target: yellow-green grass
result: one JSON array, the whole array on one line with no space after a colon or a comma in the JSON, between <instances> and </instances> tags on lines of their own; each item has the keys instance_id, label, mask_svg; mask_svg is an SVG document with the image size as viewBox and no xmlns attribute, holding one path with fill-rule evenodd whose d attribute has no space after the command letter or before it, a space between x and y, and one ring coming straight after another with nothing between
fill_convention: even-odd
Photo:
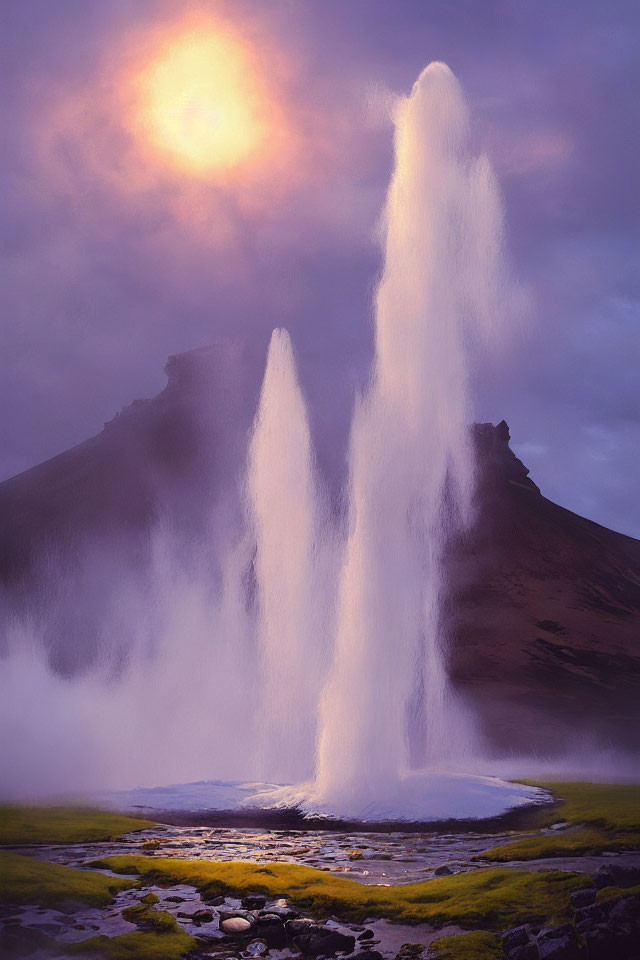
<instances>
[{"instance_id":1,"label":"yellow-green grass","mask_svg":"<svg viewBox=\"0 0 640 960\"><path fill-rule=\"evenodd\" d=\"M0 851L0 904L30 904L38 906L55 908L68 901L78 901L101 908L110 904L118 891L133 886L132 880L110 877L96 872L76 869L61 865L41 861L5 851Z\"/></svg>"},{"instance_id":2,"label":"yellow-green grass","mask_svg":"<svg viewBox=\"0 0 640 960\"><path fill-rule=\"evenodd\" d=\"M158 902L158 897L150 893L138 903L124 910L122 915L125 920L144 926L145 929L134 931L111 938L100 936L77 943L74 948L75 952L83 955L95 953L110 960L171 960L177 960L195 948L196 940L181 929L176 920L170 913L156 909L154 905Z\"/></svg>"},{"instance_id":3,"label":"yellow-green grass","mask_svg":"<svg viewBox=\"0 0 640 960\"><path fill-rule=\"evenodd\" d=\"M416 883L386 887L367 885L335 876L327 872L295 864L272 864L268 866L237 861L231 862L190 861L122 855L95 862L94 866L107 868L119 874L133 874L146 882L169 885L184 883L196 886L206 897L226 893L240 894L257 892L272 896L286 896L316 916L338 915L345 919L359 920L374 916L412 923L427 922L438 925L454 922L466 928L502 929L512 923L559 918L568 915L570 893L590 882L584 875L557 871L530 873L501 868L481 870Z\"/></svg>"},{"instance_id":4,"label":"yellow-green grass","mask_svg":"<svg viewBox=\"0 0 640 960\"><path fill-rule=\"evenodd\" d=\"M95 954L108 960L178 960L196 948L196 940L181 930L176 923L176 929L171 932L159 932L155 930L130 932L112 938L101 936L82 941L74 945L73 952L84 955Z\"/></svg>"},{"instance_id":5,"label":"yellow-green grass","mask_svg":"<svg viewBox=\"0 0 640 960\"><path fill-rule=\"evenodd\" d=\"M640 784L605 784L574 782L525 781L548 790L561 802L552 812L541 811L540 826L546 826L561 820L573 825L584 825L576 829L527 837L487 850L476 856L475 860L500 862L569 856L596 855L604 851L640 850Z\"/></svg>"},{"instance_id":6,"label":"yellow-green grass","mask_svg":"<svg viewBox=\"0 0 640 960\"><path fill-rule=\"evenodd\" d=\"M547 781L522 781L546 789L557 799L561 801L560 806L546 816L544 825L549 825L561 819L573 824L585 824L597 826L614 831L629 831L640 834L640 784L624 784Z\"/></svg>"},{"instance_id":7,"label":"yellow-green grass","mask_svg":"<svg viewBox=\"0 0 640 960\"><path fill-rule=\"evenodd\" d=\"M21 806L0 806L0 845L8 845L95 842L113 840L126 833L143 830L152 826L154 822L90 808Z\"/></svg>"},{"instance_id":8,"label":"yellow-green grass","mask_svg":"<svg viewBox=\"0 0 640 960\"><path fill-rule=\"evenodd\" d=\"M503 960L503 951L500 938L494 933L486 931L475 931L470 933L442 938L433 941L430 948L436 952L437 960Z\"/></svg>"},{"instance_id":9,"label":"yellow-green grass","mask_svg":"<svg viewBox=\"0 0 640 960\"><path fill-rule=\"evenodd\" d=\"M599 890L596 895L596 903L602 903L617 899L621 897L631 896L640 894L640 884L630 887L623 888L616 886L605 887Z\"/></svg>"},{"instance_id":10,"label":"yellow-green grass","mask_svg":"<svg viewBox=\"0 0 640 960\"><path fill-rule=\"evenodd\" d=\"M583 828L552 835L546 834L528 837L493 848L475 856L475 860L480 861L487 860L504 863L514 861L525 861L544 858L597 855L603 851L620 851L637 849L640 845L640 838L632 835L611 835L604 831L592 828Z\"/></svg>"}]
</instances>

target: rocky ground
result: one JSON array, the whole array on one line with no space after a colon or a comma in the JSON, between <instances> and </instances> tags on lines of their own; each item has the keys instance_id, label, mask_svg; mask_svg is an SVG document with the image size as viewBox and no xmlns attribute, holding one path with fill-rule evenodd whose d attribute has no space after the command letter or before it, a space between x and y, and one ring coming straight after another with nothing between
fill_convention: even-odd
<instances>
[{"instance_id":1,"label":"rocky ground","mask_svg":"<svg viewBox=\"0 0 640 960\"><path fill-rule=\"evenodd\" d=\"M40 959L52 956L51 937L57 942L57 957L83 957L83 944L102 936L113 938L143 930L173 929L192 938L187 955L193 958L216 957L227 960L265 956L273 960L295 956L356 958L360 960L416 960L420 955L485 959L503 956L508 960L619 960L640 957L640 851L606 851L597 855L559 857L507 863L503 866L530 871L570 870L589 875L588 885L571 894L572 923L525 924L496 933L485 933L482 944L456 924L397 923L371 915L354 924L329 911L319 919L284 898L253 894L241 898L202 892L192 883L143 882L119 892L108 906L96 907L69 902L53 908L26 903L0 906L0 940L4 956ZM388 886L486 869L486 863L473 858L513 837L506 834L371 833L220 828L185 828L157 825L110 842L13 846L13 852L84 870L107 857L142 854L151 869L154 860L241 862L260 864L301 864L377 887ZM570 832L576 828L563 822L546 828L547 834ZM105 956L149 957L135 952L114 953L105 948ZM100 873L116 876L114 872L102 867ZM94 944L88 956L97 956ZM157 958L170 957L161 950Z\"/></svg>"}]
</instances>

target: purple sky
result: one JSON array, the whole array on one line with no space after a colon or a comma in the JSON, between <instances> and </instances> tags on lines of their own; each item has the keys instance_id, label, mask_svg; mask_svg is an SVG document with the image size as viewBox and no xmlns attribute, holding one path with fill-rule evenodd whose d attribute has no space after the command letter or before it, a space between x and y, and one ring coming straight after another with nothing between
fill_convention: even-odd
<instances>
[{"instance_id":1,"label":"purple sky","mask_svg":"<svg viewBox=\"0 0 640 960\"><path fill-rule=\"evenodd\" d=\"M344 423L370 357L372 291L379 264L376 225L390 171L391 129L383 114L388 91L406 93L423 66L432 59L446 60L462 82L471 104L475 137L496 166L505 199L512 264L531 299L531 321L509 351L478 371L478 418L509 421L514 446L547 496L608 526L640 537L640 503L637 497L640 396L639 278L640 150L637 104L640 90L640 6L636 0L484 0L244 0L199 6L223 11L252 41L282 105L296 145L296 176L284 169L264 170L243 190L197 183L145 167L114 105L126 59L167 16L176 21L190 5L149 0L5 0L1 9L3 151L0 174L3 205L0 477L7 477L90 436L130 400L161 390L166 355L214 342L221 334L261 332L280 324L290 329L315 419Z\"/></svg>"}]
</instances>

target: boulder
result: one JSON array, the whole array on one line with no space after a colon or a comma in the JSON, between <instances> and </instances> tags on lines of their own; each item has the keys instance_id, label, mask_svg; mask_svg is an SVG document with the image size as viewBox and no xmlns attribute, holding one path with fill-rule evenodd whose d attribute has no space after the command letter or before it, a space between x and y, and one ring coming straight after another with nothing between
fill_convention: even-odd
<instances>
[{"instance_id":1,"label":"boulder","mask_svg":"<svg viewBox=\"0 0 640 960\"><path fill-rule=\"evenodd\" d=\"M537 947L540 960L581 960L582 953L573 928L569 923L551 928L547 928L540 932L537 938Z\"/></svg>"},{"instance_id":2,"label":"boulder","mask_svg":"<svg viewBox=\"0 0 640 960\"><path fill-rule=\"evenodd\" d=\"M592 887L574 891L570 897L570 904L573 909L577 909L589 906L595 903L596 893L596 889Z\"/></svg>"},{"instance_id":3,"label":"boulder","mask_svg":"<svg viewBox=\"0 0 640 960\"><path fill-rule=\"evenodd\" d=\"M231 935L239 935L248 933L252 926L251 922L243 917L235 916L221 920L220 924L220 929L223 933Z\"/></svg>"},{"instance_id":4,"label":"boulder","mask_svg":"<svg viewBox=\"0 0 640 960\"><path fill-rule=\"evenodd\" d=\"M351 953L355 947L355 937L344 934L334 930L323 928L322 932L317 934L307 934L296 937L294 943L302 953L307 955L331 957L337 953Z\"/></svg>"},{"instance_id":5,"label":"boulder","mask_svg":"<svg viewBox=\"0 0 640 960\"><path fill-rule=\"evenodd\" d=\"M511 928L505 931L502 935L502 942L505 955L514 948L526 944L529 940L529 931L527 926L518 926L520 927Z\"/></svg>"},{"instance_id":6,"label":"boulder","mask_svg":"<svg viewBox=\"0 0 640 960\"><path fill-rule=\"evenodd\" d=\"M255 894L253 895L249 895L242 899L241 904L244 909L250 911L262 910L265 906L267 897Z\"/></svg>"},{"instance_id":7,"label":"boulder","mask_svg":"<svg viewBox=\"0 0 640 960\"><path fill-rule=\"evenodd\" d=\"M277 949L285 946L287 941L285 926L281 918L276 915L270 914L261 914L256 921L256 929L261 938L267 942L268 946Z\"/></svg>"}]
</instances>

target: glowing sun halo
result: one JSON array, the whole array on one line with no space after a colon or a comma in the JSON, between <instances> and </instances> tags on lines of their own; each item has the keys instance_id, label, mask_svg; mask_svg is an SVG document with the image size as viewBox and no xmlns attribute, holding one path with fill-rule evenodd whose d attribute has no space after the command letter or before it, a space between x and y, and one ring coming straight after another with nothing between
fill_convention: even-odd
<instances>
[{"instance_id":1,"label":"glowing sun halo","mask_svg":"<svg viewBox=\"0 0 640 960\"><path fill-rule=\"evenodd\" d=\"M201 26L179 33L165 43L137 77L138 109L138 126L149 143L176 167L195 175L223 175L244 163L257 151L265 136L266 104L249 54L241 42L222 30Z\"/></svg>"}]
</instances>

